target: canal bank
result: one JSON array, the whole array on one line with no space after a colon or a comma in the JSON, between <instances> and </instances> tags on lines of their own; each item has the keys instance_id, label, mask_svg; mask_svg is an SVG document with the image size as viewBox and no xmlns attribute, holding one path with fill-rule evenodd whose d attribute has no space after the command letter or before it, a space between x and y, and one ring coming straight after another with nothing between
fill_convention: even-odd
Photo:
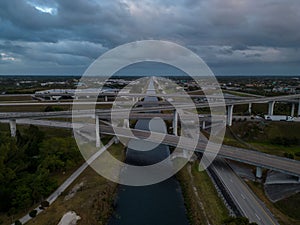
<instances>
[{"instance_id":1,"label":"canal bank","mask_svg":"<svg viewBox=\"0 0 300 225\"><path fill-rule=\"evenodd\" d=\"M120 184L115 205L115 210L108 224L111 225L137 225L141 224L146 225L188 225L189 223L180 186L175 177L172 177L160 183L147 186L140 186L136 187L123 185ZM165 145L159 145L153 149L148 151L143 151L143 141L139 142L141 151L134 150L136 148L130 148L131 143L129 142L126 154L126 158L125 162L132 165L145 166L154 164L168 157L170 153L169 147ZM155 131L166 132L166 125L159 120L152 119L151 124L151 131L154 125ZM146 130L150 130L150 120L144 120L138 120L135 126L135 129ZM151 80L149 84L147 93L152 93L154 90L153 81ZM157 97L146 97L143 101L158 101Z\"/></svg>"}]
</instances>

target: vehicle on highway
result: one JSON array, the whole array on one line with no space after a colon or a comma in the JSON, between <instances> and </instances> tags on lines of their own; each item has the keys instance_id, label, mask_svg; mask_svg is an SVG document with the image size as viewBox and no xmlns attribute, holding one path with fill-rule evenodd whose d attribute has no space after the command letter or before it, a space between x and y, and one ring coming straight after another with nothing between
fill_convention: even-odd
<instances>
[{"instance_id":1,"label":"vehicle on highway","mask_svg":"<svg viewBox=\"0 0 300 225\"><path fill-rule=\"evenodd\" d=\"M294 121L294 117L290 116L282 115L266 115L264 116L265 120L272 121L287 121L291 122Z\"/></svg>"}]
</instances>

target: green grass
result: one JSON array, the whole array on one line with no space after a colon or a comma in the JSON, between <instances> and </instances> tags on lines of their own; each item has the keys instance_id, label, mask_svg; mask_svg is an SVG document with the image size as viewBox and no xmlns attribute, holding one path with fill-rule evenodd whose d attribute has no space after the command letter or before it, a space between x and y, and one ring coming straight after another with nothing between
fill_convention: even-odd
<instances>
[{"instance_id":1,"label":"green grass","mask_svg":"<svg viewBox=\"0 0 300 225\"><path fill-rule=\"evenodd\" d=\"M228 211L220 197L219 197L217 192L210 178L205 171L199 172L197 162L193 165L192 169L192 173L194 177L196 186L199 194L204 206L204 208L211 224L221 224L224 219L228 217Z\"/></svg>"},{"instance_id":2,"label":"green grass","mask_svg":"<svg viewBox=\"0 0 300 225\"><path fill-rule=\"evenodd\" d=\"M275 217L279 223L281 225L300 225L299 214L300 216L299 206L300 194L295 195L289 198L290 201L287 200L283 201L283 200L275 204L270 201L265 194L264 189L262 184L257 182L247 181L247 183L251 189L267 207ZM292 210L289 213L288 210ZM292 200L290 199L295 198Z\"/></svg>"},{"instance_id":3,"label":"green grass","mask_svg":"<svg viewBox=\"0 0 300 225\"><path fill-rule=\"evenodd\" d=\"M223 220L228 217L228 211L225 206L223 202L219 197L217 192L210 178L205 171L199 172L198 167L199 162L198 161L191 164L191 173L194 179L191 179L188 170L188 166L186 166L176 175L181 185L183 192L185 202L188 213L189 218L192 225L207 224L206 220L212 225L221 225ZM194 192L193 185L196 187L198 195L204 209L204 213L202 208L198 205L197 198Z\"/></svg>"},{"instance_id":4,"label":"green grass","mask_svg":"<svg viewBox=\"0 0 300 225\"><path fill-rule=\"evenodd\" d=\"M32 100L31 96L12 96L0 95L0 102L5 101L30 101Z\"/></svg>"},{"instance_id":5,"label":"green grass","mask_svg":"<svg viewBox=\"0 0 300 225\"><path fill-rule=\"evenodd\" d=\"M245 148L250 148L244 143L248 143L251 147L253 149L266 153L280 156L284 156L284 153L289 153L294 154L295 159L300 159L300 157L296 156L295 153L300 153L300 144L296 144L288 146L274 144L274 140L281 138L285 138L289 139L294 138L300 140L300 123L276 122L251 122L240 122L234 123L232 127L227 129L226 134L224 139L224 143L233 146ZM232 132L242 140L243 141L237 140L235 136L233 136Z\"/></svg>"},{"instance_id":6,"label":"green grass","mask_svg":"<svg viewBox=\"0 0 300 225\"><path fill-rule=\"evenodd\" d=\"M226 93L241 97L253 97L253 95L249 93L250 94L243 92L234 91L226 90L222 90L223 93Z\"/></svg>"},{"instance_id":7,"label":"green grass","mask_svg":"<svg viewBox=\"0 0 300 225\"><path fill-rule=\"evenodd\" d=\"M275 145L267 143L259 143L251 142L250 144L255 147L255 149L265 153L279 156L283 157L284 155L284 153L289 153L294 154L300 152L300 147L298 146L294 146L288 147ZM300 160L300 157L294 155L295 159Z\"/></svg>"},{"instance_id":8,"label":"green grass","mask_svg":"<svg viewBox=\"0 0 300 225\"><path fill-rule=\"evenodd\" d=\"M300 224L300 193L299 193L290 197L279 201L275 203L275 206L279 209L285 214L294 219L298 220Z\"/></svg>"},{"instance_id":9,"label":"green grass","mask_svg":"<svg viewBox=\"0 0 300 225\"><path fill-rule=\"evenodd\" d=\"M44 112L47 106L39 105L33 105L29 106L23 105L19 105L21 106L0 106L0 112ZM71 106L65 105L61 105L57 104L56 106L60 107L63 110L71 110Z\"/></svg>"}]
</instances>

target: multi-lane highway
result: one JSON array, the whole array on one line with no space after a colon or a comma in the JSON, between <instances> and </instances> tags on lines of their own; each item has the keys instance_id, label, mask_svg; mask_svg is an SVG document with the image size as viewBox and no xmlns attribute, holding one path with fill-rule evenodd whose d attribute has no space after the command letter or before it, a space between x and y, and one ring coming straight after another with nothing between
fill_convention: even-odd
<instances>
[{"instance_id":1,"label":"multi-lane highway","mask_svg":"<svg viewBox=\"0 0 300 225\"><path fill-rule=\"evenodd\" d=\"M232 170L227 164L224 159L220 159L215 160L213 164L209 167L216 173L235 203L241 213L248 218L251 222L255 222L260 225L278 225L278 223L274 217L264 204L262 203L248 187Z\"/></svg>"}]
</instances>

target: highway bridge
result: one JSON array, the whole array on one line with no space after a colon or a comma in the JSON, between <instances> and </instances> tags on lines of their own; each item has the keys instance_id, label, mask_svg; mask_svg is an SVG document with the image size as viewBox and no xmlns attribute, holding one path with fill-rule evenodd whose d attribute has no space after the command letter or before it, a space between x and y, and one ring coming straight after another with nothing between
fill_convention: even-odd
<instances>
[{"instance_id":1,"label":"highway bridge","mask_svg":"<svg viewBox=\"0 0 300 225\"><path fill-rule=\"evenodd\" d=\"M298 110L297 115L300 116L300 94L295 95L290 95L271 97L250 98L246 98L235 100L225 99L225 102L218 98L218 96L214 96L211 102L195 103L194 105L183 103L176 103L176 109L185 109L193 107L200 108L209 108L220 107L226 105L227 109L227 125L232 126L233 110L235 105L249 105L249 112L251 113L252 104L257 103L268 103L268 115L273 115L275 103L278 102L291 102L292 105L291 116L294 116L295 106L296 102L298 105ZM0 119L32 118L44 118L56 116L61 117L68 115L72 115L72 111L66 111L62 112L50 112L28 113L0 113ZM99 104L113 104L113 102L101 102L77 101L72 102L24 102L20 103L16 102L10 103L0 103L0 106L20 106L49 105L80 105L93 106ZM174 106L166 101L159 104L163 105L156 106L152 106L148 101L146 104L142 102L138 102L136 106L143 106L130 109L116 109L114 111L119 113L124 112L128 112L128 110L132 112L146 112L153 111L170 110L174 110ZM96 114L102 115L103 114L109 114L111 109L102 109L100 110L96 110ZM162 97L166 98L166 96L181 97L185 96L172 94L173 95L155 94L151 94L151 96ZM136 94L135 97L137 98L141 98L146 96L146 94ZM82 112L76 112L76 115L82 114L83 115L88 112L83 110ZM194 95L192 96L203 97L203 95ZM121 104L122 107L122 103L117 103ZM127 104L126 102L123 104Z\"/></svg>"},{"instance_id":2,"label":"highway bridge","mask_svg":"<svg viewBox=\"0 0 300 225\"><path fill-rule=\"evenodd\" d=\"M265 168L299 177L300 177L300 161L285 158L263 153L256 151L240 148L224 145L223 144L217 156L220 157L237 161L263 168ZM164 136L162 143L168 145L180 148L187 150L193 150L194 146L195 140L185 137L167 134L131 129L130 130L135 136L130 135L128 128L116 127L112 128L112 126L100 125L100 132L104 134L115 135L117 132L119 136L127 138L143 139L147 138L153 142L160 143L161 141L161 136ZM204 152L207 143L203 141L199 141L196 146L196 152ZM183 140L182 142L178 142L181 137ZM185 143L182 146L181 143Z\"/></svg>"},{"instance_id":3,"label":"highway bridge","mask_svg":"<svg viewBox=\"0 0 300 225\"><path fill-rule=\"evenodd\" d=\"M299 177L300 177L300 161L298 161L286 158L263 153L247 149L239 148L226 145L222 145L222 146L218 154L218 157L229 159L240 162L255 166L259 168L265 168ZM161 143L168 145L180 148L187 150L193 150L195 146L195 140L187 137L159 133L146 131L127 128L119 127L114 127L100 124L100 133L110 135L115 135L117 131L118 136L126 138L141 139L149 138L149 142L150 141L157 143ZM26 122L23 123L21 119L20 123L30 124L34 124L40 126L45 126L60 127L65 128L72 129L72 123L68 122L53 121L45 120L22 120ZM201 140L196 143L196 147L195 151L203 153L206 147L207 142ZM75 124L81 127L88 126L91 136L93 133L95 128L95 124ZM179 138L182 138L183 142L179 142ZM132 131L134 135L130 135ZM97 138L93 137L94 141ZM2 122L9 122L7 120Z\"/></svg>"},{"instance_id":4,"label":"highway bridge","mask_svg":"<svg viewBox=\"0 0 300 225\"><path fill-rule=\"evenodd\" d=\"M187 137L180 137L176 135L165 134L134 129L126 127L113 127L110 125L99 125L99 119L109 119L111 110L106 109L96 110L94 114L90 110L74 112L78 116L87 117L96 117L96 128L94 124L74 124L76 125L85 129L86 125L90 130L94 140L100 139L100 135L96 135L99 128L101 134L114 135L118 134L118 136L130 139L143 139L148 138L148 141L164 144L188 150L193 150L196 145L195 151L204 153L207 143L203 138L196 142L192 139ZM225 159L229 159L257 166L260 176L261 168L265 168L300 177L300 162L294 160L266 154L251 150L222 145L220 150L217 156ZM226 99L227 111L227 117L232 117L233 106L241 104L264 103L269 103L269 111L270 113L276 101L291 101L300 99L300 95L295 95L291 96L285 96L266 98L256 98L235 100L231 99ZM16 123L16 119L32 118L41 119L39 118L64 117L69 117L73 114L70 110L61 112L11 113L1 113L0 118L10 122L15 130ZM174 110L174 106L168 105L153 106L140 104L143 107L138 107L131 109L131 118L141 119L142 118L160 117L167 120L174 120L174 114L170 114L157 113L154 115L150 111ZM28 123L43 126L51 125L51 126L68 128L72 129L73 124L67 122L36 120L28 120ZM209 105L211 107L218 107L222 105L219 98L215 98L213 103ZM117 109L120 119L129 110L127 109ZM196 108L209 107L208 103L197 103ZM176 106L183 109L191 107L191 105L185 104L177 105ZM89 102L81 103L75 100L75 104L95 104ZM224 180L231 182L233 176L229 176ZM248 198L248 195L244 194L240 198ZM246 215L253 209L248 209L245 213ZM258 216L254 212L253 217ZM182 143L178 140L182 138ZM224 169L219 169L216 171L221 171ZM259 214L259 219L263 217ZM62 103L66 105L71 103ZM251 198L250 202L254 202ZM235 195L240 190L236 191ZM160 97L155 95L152 96ZM38 103L43 104L43 102ZM46 102L44 103L51 104Z\"/></svg>"}]
</instances>

